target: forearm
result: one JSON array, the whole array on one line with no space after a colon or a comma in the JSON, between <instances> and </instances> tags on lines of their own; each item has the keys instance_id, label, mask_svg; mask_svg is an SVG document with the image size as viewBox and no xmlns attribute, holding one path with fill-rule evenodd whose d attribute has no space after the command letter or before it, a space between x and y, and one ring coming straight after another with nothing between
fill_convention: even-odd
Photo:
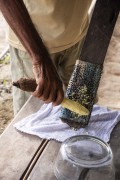
<instances>
[{"instance_id":1,"label":"forearm","mask_svg":"<svg viewBox=\"0 0 120 180\"><path fill-rule=\"evenodd\" d=\"M33 24L31 19L25 6L22 0L0 0L0 9L2 12L5 18L8 23L20 40L32 58L33 62L33 64L42 63L43 59L45 60L47 56L47 60L49 56L48 52L41 39Z\"/></svg>"}]
</instances>

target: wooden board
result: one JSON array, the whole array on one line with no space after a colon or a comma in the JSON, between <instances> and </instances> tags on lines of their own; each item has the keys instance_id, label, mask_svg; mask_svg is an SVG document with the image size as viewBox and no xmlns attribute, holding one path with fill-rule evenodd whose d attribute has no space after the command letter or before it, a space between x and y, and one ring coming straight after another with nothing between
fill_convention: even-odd
<instances>
[{"instance_id":1,"label":"wooden board","mask_svg":"<svg viewBox=\"0 0 120 180\"><path fill-rule=\"evenodd\" d=\"M55 141L50 141L50 142L46 140L38 138L38 137L18 132L13 126L13 124L32 113L33 113L38 110L41 106L41 102L35 98L32 97L26 104L20 112L15 118L10 125L4 132L1 136L0 139L0 180L8 180L6 179L12 180L16 180L20 179L25 180L27 179L32 180L56 180L56 178L53 171L54 167L55 160L56 158L61 144ZM114 130L112 134L112 137L110 143L112 149L114 154L114 161L116 173L116 179L114 180L119 180L120 176L120 123L119 123ZM89 176L88 180L92 177L92 180L97 180L98 176L97 175L93 177Z\"/></svg>"},{"instance_id":2,"label":"wooden board","mask_svg":"<svg viewBox=\"0 0 120 180\"><path fill-rule=\"evenodd\" d=\"M34 155L41 144L44 140L42 140L39 138L35 136L29 135L22 133L18 132L13 126L13 124L25 117L37 111L40 107L42 103L37 99L32 97L24 106L22 109L11 123L8 128L4 131L0 138L0 180L12 180L16 179L16 180L20 179L20 178Z\"/></svg>"},{"instance_id":3,"label":"wooden board","mask_svg":"<svg viewBox=\"0 0 120 180\"><path fill-rule=\"evenodd\" d=\"M44 151L42 155L39 159L30 175L28 179L31 180L56 180L56 178L53 171L54 167L54 163L56 158L61 144L54 141L50 141L52 142L49 142Z\"/></svg>"}]
</instances>

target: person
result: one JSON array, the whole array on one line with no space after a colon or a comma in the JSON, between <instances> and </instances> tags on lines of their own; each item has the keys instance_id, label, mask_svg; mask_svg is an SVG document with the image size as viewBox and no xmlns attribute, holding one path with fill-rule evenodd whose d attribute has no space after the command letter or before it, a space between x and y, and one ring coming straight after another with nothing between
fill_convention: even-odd
<instances>
[{"instance_id":1,"label":"person","mask_svg":"<svg viewBox=\"0 0 120 180\"><path fill-rule=\"evenodd\" d=\"M34 0L36 1L28 0L13 0L15 1L7 0L0 0L0 9L4 16L10 27L8 37L8 41L10 45L11 65L12 81L16 81L22 77L31 78L35 78L37 83L37 89L33 92L33 96L37 97L47 103L51 102L55 105L59 105L62 101L64 97L64 88L66 89L67 86L76 61L79 57L80 52L87 30L89 22L88 11L91 4L92 0L50 0ZM16 114L21 108L29 97L30 95L29 93L19 90L21 89L13 88L13 98L14 114Z\"/></svg>"}]
</instances>

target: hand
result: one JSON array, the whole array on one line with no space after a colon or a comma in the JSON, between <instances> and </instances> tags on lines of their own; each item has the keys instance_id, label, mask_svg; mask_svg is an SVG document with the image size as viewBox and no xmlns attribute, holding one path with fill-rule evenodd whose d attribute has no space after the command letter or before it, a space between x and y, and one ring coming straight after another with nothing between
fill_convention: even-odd
<instances>
[{"instance_id":1,"label":"hand","mask_svg":"<svg viewBox=\"0 0 120 180\"><path fill-rule=\"evenodd\" d=\"M42 64L38 63L33 65L33 71L36 79L37 85L37 87L33 94L34 96L39 98L45 102L46 103L54 102L53 103L54 106L61 104L62 101L64 97L63 86L61 81L53 64L52 63L51 59L48 59L46 63L44 60L44 64L42 60Z\"/></svg>"}]
</instances>

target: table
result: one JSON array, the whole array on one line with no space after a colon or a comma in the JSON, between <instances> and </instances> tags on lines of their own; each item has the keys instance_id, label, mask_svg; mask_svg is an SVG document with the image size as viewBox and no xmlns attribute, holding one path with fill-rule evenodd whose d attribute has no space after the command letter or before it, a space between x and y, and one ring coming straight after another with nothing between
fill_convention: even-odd
<instances>
[{"instance_id":1,"label":"table","mask_svg":"<svg viewBox=\"0 0 120 180\"><path fill-rule=\"evenodd\" d=\"M17 122L23 118L37 111L41 107L42 103L41 101L36 98L32 97L26 102L26 103L21 110L13 120L9 126L7 127L3 133L0 138L0 180L20 180L24 179L35 180L56 180L53 170L55 160L61 144L55 141L51 140L41 139L36 136L30 135L17 131L13 126L13 124ZM114 156L114 160L116 172L116 180L120 180L120 122L115 128L112 134L110 142L110 145L113 151ZM99 180L100 177L95 177L95 176L91 179L94 180Z\"/></svg>"}]
</instances>

